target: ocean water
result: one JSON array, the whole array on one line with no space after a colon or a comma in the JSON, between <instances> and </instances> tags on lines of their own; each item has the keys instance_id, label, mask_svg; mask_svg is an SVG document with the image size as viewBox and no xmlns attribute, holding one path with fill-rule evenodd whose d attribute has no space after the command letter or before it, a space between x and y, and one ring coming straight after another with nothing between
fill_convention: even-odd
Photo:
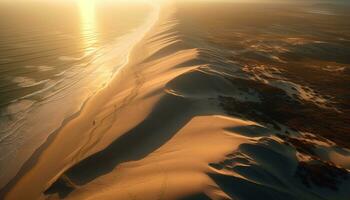
<instances>
[{"instance_id":1,"label":"ocean water","mask_svg":"<svg viewBox=\"0 0 350 200\"><path fill-rule=\"evenodd\" d=\"M69 119L79 112L87 100L111 80L118 70L128 62L128 55L135 43L141 39L156 17L157 9L153 6L148 4L128 5L112 3L106 4L98 4L91 1L62 2L44 1L0 2L0 141L0 187L4 186L36 149L46 141L48 137L62 126Z\"/></svg>"}]
</instances>

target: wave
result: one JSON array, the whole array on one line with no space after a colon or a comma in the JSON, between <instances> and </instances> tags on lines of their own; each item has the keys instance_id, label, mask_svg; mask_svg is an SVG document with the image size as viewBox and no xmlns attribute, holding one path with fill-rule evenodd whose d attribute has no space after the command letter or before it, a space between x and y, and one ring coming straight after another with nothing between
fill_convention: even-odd
<instances>
[{"instance_id":1,"label":"wave","mask_svg":"<svg viewBox=\"0 0 350 200\"><path fill-rule=\"evenodd\" d=\"M46 140L62 126L66 120L71 118L81 111L86 101L108 84L123 66L127 64L130 51L137 42L145 33L154 22L157 17L158 8L155 7L149 17L143 24L126 34L98 49L93 55L89 55L91 58L84 57L79 59L66 56L59 59L89 60L83 65L76 65L55 76L57 79L41 81L37 82L33 79L24 77L17 77L13 81L22 87L30 87L41 84L46 85L41 89L33 92L15 100L1 113L0 151L5 153L1 154L0 159L0 187L2 187L19 171L21 167L30 157ZM38 70L51 70L51 68L44 66L30 66L30 68L38 68Z\"/></svg>"},{"instance_id":2,"label":"wave","mask_svg":"<svg viewBox=\"0 0 350 200\"><path fill-rule=\"evenodd\" d=\"M159 19L133 49L128 64L101 94L91 99L88 110L60 135L27 173L15 183L8 194L8 199L28 198L93 199L199 199L288 199L292 200L303 199L347 199L349 195L349 155L348 142L343 142L348 130L346 110L341 104L342 98L329 98L319 79L309 75L308 66L315 63L328 66L329 62L344 63L347 57L323 57L306 64L304 58L314 58L324 48L314 44L317 38L290 41L290 27L284 30L282 25L276 31L274 26L268 27L269 21L253 29L250 15L239 15L244 11L251 13L251 6L258 19L268 16L265 6L222 4L205 3L192 6L179 4L164 6L159 15ZM343 79L348 75L328 73L321 68L312 67L314 73L329 80ZM284 14L271 17L284 19ZM210 15L214 19L203 19L205 15ZM83 131L77 133L78 127L84 127ZM336 48L347 48L338 43ZM337 133L329 132L328 125ZM63 150L61 144L67 144Z\"/></svg>"}]
</instances>

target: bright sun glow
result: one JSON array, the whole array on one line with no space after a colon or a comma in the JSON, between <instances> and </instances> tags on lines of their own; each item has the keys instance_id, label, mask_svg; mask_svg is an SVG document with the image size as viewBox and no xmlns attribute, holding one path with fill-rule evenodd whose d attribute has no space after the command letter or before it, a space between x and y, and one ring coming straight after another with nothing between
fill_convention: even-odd
<instances>
[{"instance_id":1,"label":"bright sun glow","mask_svg":"<svg viewBox=\"0 0 350 200\"><path fill-rule=\"evenodd\" d=\"M85 52L86 55L93 53L96 49L96 44L98 41L97 29L96 14L95 0L78 0L78 4L80 12L81 20L81 32L84 44Z\"/></svg>"}]
</instances>

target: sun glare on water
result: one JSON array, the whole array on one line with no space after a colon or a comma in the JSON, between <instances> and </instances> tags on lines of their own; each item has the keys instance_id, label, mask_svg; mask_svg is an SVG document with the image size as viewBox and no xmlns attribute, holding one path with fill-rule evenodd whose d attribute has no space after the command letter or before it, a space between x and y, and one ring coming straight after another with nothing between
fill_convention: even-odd
<instances>
[{"instance_id":1,"label":"sun glare on water","mask_svg":"<svg viewBox=\"0 0 350 200\"><path fill-rule=\"evenodd\" d=\"M97 25L96 12L96 1L94 0L78 0L78 6L80 11L81 25L81 33L84 47L85 51L85 54L88 55L92 53L96 50L96 44L98 41Z\"/></svg>"}]
</instances>

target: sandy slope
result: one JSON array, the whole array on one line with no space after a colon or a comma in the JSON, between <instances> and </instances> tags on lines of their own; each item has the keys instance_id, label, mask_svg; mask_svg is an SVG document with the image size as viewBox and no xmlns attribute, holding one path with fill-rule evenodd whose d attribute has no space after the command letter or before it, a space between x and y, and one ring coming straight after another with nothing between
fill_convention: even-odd
<instances>
[{"instance_id":1,"label":"sandy slope","mask_svg":"<svg viewBox=\"0 0 350 200\"><path fill-rule=\"evenodd\" d=\"M337 192L321 188L309 188L296 178L296 172L300 168L301 173L310 169L308 165L300 165L301 161L311 160L307 153L298 151L298 143L287 144L293 137L310 138L299 134L283 137L275 130L253 122L227 116L216 99L218 95L233 96L246 101L259 102L259 98L250 92L237 94L237 88L222 76L234 72L235 68L221 62L220 56L211 49L204 49L197 38L185 34L175 5L168 5L162 10L158 22L148 34L135 48L130 58L130 62L110 84L89 101L80 115L65 126L50 145L42 153L35 164L12 186L6 196L7 200L34 199L56 199L60 196L69 199L119 199L123 200L132 199L154 200L159 199L273 199L346 199L350 182L346 181L337 188ZM326 161L333 161L344 168L325 165L316 170L339 177L347 177L349 166L349 150L337 151L332 150L334 144L328 141L324 142L314 139L310 141L321 146L320 151ZM209 63L217 58L220 70Z\"/></svg>"}]
</instances>

